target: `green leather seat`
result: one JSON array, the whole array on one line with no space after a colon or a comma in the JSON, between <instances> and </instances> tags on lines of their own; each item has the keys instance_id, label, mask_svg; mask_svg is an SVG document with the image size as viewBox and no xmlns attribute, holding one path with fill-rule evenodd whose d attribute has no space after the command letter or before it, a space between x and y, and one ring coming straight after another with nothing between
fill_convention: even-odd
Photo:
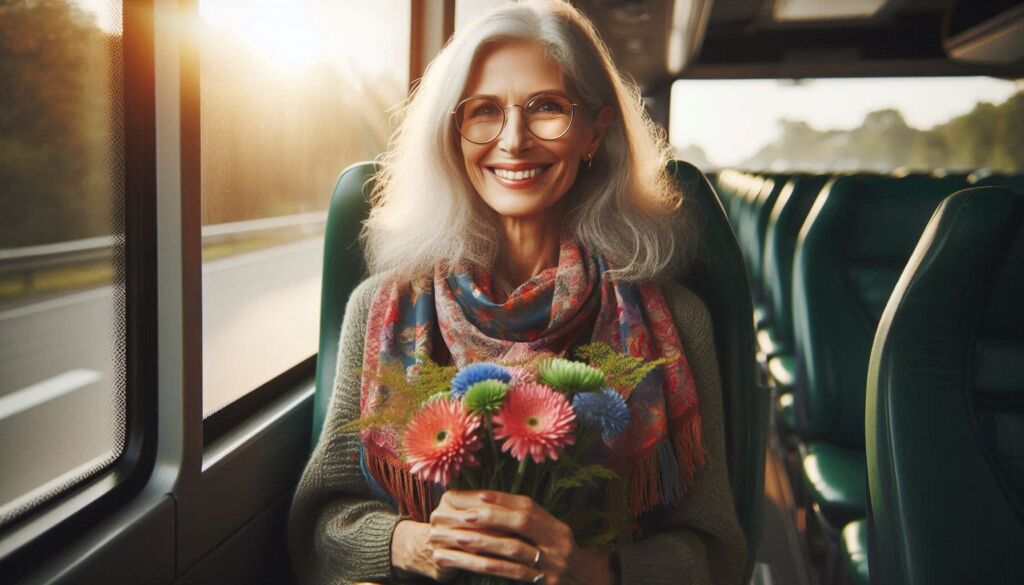
<instances>
[{"instance_id":1,"label":"green leather seat","mask_svg":"<svg viewBox=\"0 0 1024 585\"><path fill-rule=\"evenodd\" d=\"M686 275L684 283L707 302L715 332L715 342L721 376L728 466L735 507L749 547L747 576L752 570L761 531L768 402L767 393L757 384L753 328L750 318L751 303L741 254L723 209L709 182L697 168L686 162L672 162L668 170L686 194L685 213L691 214L700 233L701 248L697 259ZM358 163L342 172L332 199L327 220L321 307L320 352L318 356L313 431L314 444L319 436L333 387L341 322L348 296L365 274L365 266L357 237L369 209L368 199L375 167L370 163Z\"/></svg>"},{"instance_id":2,"label":"green leather seat","mask_svg":"<svg viewBox=\"0 0 1024 585\"><path fill-rule=\"evenodd\" d=\"M968 176L968 183L975 187L992 186L1005 187L1017 193L1024 193L1024 174L992 174L984 176Z\"/></svg>"},{"instance_id":3,"label":"green leather seat","mask_svg":"<svg viewBox=\"0 0 1024 585\"><path fill-rule=\"evenodd\" d=\"M792 175L786 174L774 174L768 175L755 203L755 209L751 219L750 263L752 270L755 290L763 300L769 317L771 317L771 307L764 298L765 282L763 271L763 261L767 231L770 218L777 200L781 193L786 187Z\"/></svg>"},{"instance_id":4,"label":"green leather seat","mask_svg":"<svg viewBox=\"0 0 1024 585\"><path fill-rule=\"evenodd\" d=\"M823 441L809 443L802 461L804 488L822 515L835 527L841 527L851 521L864 516L867 490L865 454L862 448L850 448Z\"/></svg>"},{"instance_id":5,"label":"green leather seat","mask_svg":"<svg viewBox=\"0 0 1024 585\"><path fill-rule=\"evenodd\" d=\"M864 416L864 392L869 354L877 323L898 278L935 208L945 197L963 186L963 179L920 176L895 177L876 175L850 175L835 177L822 189L800 231L793 269L793 317L796 363L795 409L798 432L804 443L825 442L837 448L820 451L814 464L821 469L852 469L854 465L863 466ZM847 473L810 478L804 465L805 484L836 480L844 483L810 491L825 520L836 533L851 518L845 513L850 502L828 502L829 494L864 494L864 474ZM864 502L859 507L863 515Z\"/></svg>"},{"instance_id":6,"label":"green leather seat","mask_svg":"<svg viewBox=\"0 0 1024 585\"><path fill-rule=\"evenodd\" d=\"M734 232L738 229L740 211L743 204L747 188L752 178L749 174L733 169L724 169L719 173L716 184L722 203Z\"/></svg>"},{"instance_id":7,"label":"green leather seat","mask_svg":"<svg viewBox=\"0 0 1024 585\"><path fill-rule=\"evenodd\" d=\"M843 558L847 573L854 585L870 585L869 570L867 521L862 519L850 523L843 528L840 539Z\"/></svg>"},{"instance_id":8,"label":"green leather seat","mask_svg":"<svg viewBox=\"0 0 1024 585\"><path fill-rule=\"evenodd\" d=\"M793 354L792 300L792 266L799 231L816 197L828 179L827 175L796 174L791 176L785 187L781 190L769 217L765 238L765 245L762 269L765 297L771 316L770 322L757 333L759 351L769 358L778 354L789 355Z\"/></svg>"},{"instance_id":9,"label":"green leather seat","mask_svg":"<svg viewBox=\"0 0 1024 585\"><path fill-rule=\"evenodd\" d=\"M746 236L752 211L751 210L759 194L765 179L763 175L747 173L745 181L740 192L740 205L737 216L738 222L736 229L741 251L746 255Z\"/></svg>"},{"instance_id":10,"label":"green leather seat","mask_svg":"<svg viewBox=\"0 0 1024 585\"><path fill-rule=\"evenodd\" d=\"M870 557L872 582L884 584L1024 583L1024 302L1024 196L1000 187L966 189L947 199L932 218L882 317L871 355L867 386L866 447L874 542Z\"/></svg>"},{"instance_id":11,"label":"green leather seat","mask_svg":"<svg viewBox=\"0 0 1024 585\"><path fill-rule=\"evenodd\" d=\"M373 163L354 163L343 171L336 183L329 207L326 225L321 292L319 347L317 361L311 446L315 446L321 433L327 409L333 390L341 325L348 299L352 291L367 275L362 249L358 240L363 220L368 216L371 181L376 168Z\"/></svg>"},{"instance_id":12,"label":"green leather seat","mask_svg":"<svg viewBox=\"0 0 1024 585\"><path fill-rule=\"evenodd\" d=\"M741 254L725 213L711 185L696 167L684 162L672 162L668 168L686 197L685 211L692 215L699 231L701 247L696 261L688 271L683 283L699 295L708 306L714 327L716 348L722 384L723 404L726 420L726 448L730 479L737 514L746 536L749 550L747 573L749 579L761 533L764 467L768 413L768 393L757 384L753 326L749 317L752 306Z\"/></svg>"}]
</instances>

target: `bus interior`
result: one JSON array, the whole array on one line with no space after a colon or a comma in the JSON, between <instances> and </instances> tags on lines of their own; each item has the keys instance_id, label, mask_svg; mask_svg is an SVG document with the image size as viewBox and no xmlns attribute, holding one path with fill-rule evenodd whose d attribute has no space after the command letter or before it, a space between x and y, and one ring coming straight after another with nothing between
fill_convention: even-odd
<instances>
[{"instance_id":1,"label":"bus interior","mask_svg":"<svg viewBox=\"0 0 1024 585\"><path fill-rule=\"evenodd\" d=\"M285 540L292 492L322 427L336 364L340 323L348 295L366 274L358 238L378 157L386 150L401 105L448 38L499 0L9 0L0 5L0 571L2 583L294 583ZM734 504L748 543L747 583L794 585L1024 583L1024 121L1024 1L1005 0L572 0L595 25L677 155L669 170L701 235L695 261L684 280L711 310L725 411L727 463Z\"/></svg>"}]
</instances>

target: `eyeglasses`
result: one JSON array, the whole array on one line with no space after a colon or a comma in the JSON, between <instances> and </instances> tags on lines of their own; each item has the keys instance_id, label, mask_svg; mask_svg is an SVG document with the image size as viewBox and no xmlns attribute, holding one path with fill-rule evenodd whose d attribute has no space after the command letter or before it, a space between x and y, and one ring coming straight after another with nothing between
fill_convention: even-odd
<instances>
[{"instance_id":1,"label":"eyeglasses","mask_svg":"<svg viewBox=\"0 0 1024 585\"><path fill-rule=\"evenodd\" d=\"M496 139L502 132L507 121L506 111L510 108L517 107L522 109L527 129L537 138L550 141L560 138L569 130L573 120L575 107L579 105L560 95L542 94L532 98L523 106L511 105L503 107L490 98L476 97L468 98L459 103L452 113L455 125L462 137L475 144L486 144Z\"/></svg>"}]
</instances>

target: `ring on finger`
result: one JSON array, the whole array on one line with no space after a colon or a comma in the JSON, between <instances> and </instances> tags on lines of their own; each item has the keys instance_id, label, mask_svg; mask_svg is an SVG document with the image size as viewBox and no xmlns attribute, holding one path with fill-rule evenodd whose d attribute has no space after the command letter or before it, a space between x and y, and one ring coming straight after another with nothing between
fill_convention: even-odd
<instances>
[{"instance_id":1,"label":"ring on finger","mask_svg":"<svg viewBox=\"0 0 1024 585\"><path fill-rule=\"evenodd\" d=\"M542 582L545 578L546 574L542 572L533 578L531 582L534 584L538 584Z\"/></svg>"},{"instance_id":2,"label":"ring on finger","mask_svg":"<svg viewBox=\"0 0 1024 585\"><path fill-rule=\"evenodd\" d=\"M538 567L539 564L542 558L542 550L538 547L536 555L533 561L532 562L531 566L535 568Z\"/></svg>"}]
</instances>

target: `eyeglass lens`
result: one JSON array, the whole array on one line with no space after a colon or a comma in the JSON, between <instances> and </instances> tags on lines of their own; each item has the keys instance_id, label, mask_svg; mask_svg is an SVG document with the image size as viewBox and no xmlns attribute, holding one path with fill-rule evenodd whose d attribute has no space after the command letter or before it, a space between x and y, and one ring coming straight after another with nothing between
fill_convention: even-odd
<instances>
[{"instance_id":1,"label":"eyeglass lens","mask_svg":"<svg viewBox=\"0 0 1024 585\"><path fill-rule=\"evenodd\" d=\"M505 108L489 98L470 98L460 104L455 113L455 120L460 134L471 142L482 144L494 140L502 132L506 119ZM523 108L523 112L528 130L537 137L544 140L553 140L563 136L572 123L573 113L573 104L565 97L554 95L541 95L530 100Z\"/></svg>"}]
</instances>

